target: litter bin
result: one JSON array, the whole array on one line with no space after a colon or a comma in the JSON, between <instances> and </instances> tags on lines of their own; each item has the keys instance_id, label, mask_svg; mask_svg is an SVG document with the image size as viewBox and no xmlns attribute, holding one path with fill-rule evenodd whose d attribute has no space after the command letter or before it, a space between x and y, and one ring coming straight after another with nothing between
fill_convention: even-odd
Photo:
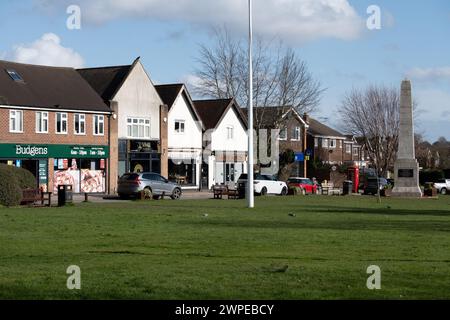
<instances>
[{"instance_id":1,"label":"litter bin","mask_svg":"<svg viewBox=\"0 0 450 320\"><path fill-rule=\"evenodd\" d=\"M58 205L59 207L64 206L68 203L72 203L73 202L73 198L72 185L59 185L58 188Z\"/></svg>"},{"instance_id":2,"label":"litter bin","mask_svg":"<svg viewBox=\"0 0 450 320\"><path fill-rule=\"evenodd\" d=\"M239 199L244 199L246 195L246 183L244 182L240 182L238 185L238 193Z\"/></svg>"},{"instance_id":3,"label":"litter bin","mask_svg":"<svg viewBox=\"0 0 450 320\"><path fill-rule=\"evenodd\" d=\"M346 180L345 182L344 180L343 187L343 195L347 195L352 194L353 184L354 183L350 180Z\"/></svg>"}]
</instances>

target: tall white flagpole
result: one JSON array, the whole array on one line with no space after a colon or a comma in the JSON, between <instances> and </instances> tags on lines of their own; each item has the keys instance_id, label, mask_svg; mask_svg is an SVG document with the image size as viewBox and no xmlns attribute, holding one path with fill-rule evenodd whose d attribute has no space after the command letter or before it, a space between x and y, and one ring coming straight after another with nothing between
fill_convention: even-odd
<instances>
[{"instance_id":1,"label":"tall white flagpole","mask_svg":"<svg viewBox=\"0 0 450 320\"><path fill-rule=\"evenodd\" d=\"M254 170L253 163L254 165L253 146L253 76L252 53L253 37L252 26L253 22L252 15L252 0L249 0L249 47L248 51L249 67L249 87L248 112L248 168L247 173L248 180L247 192L248 208L254 208Z\"/></svg>"}]
</instances>

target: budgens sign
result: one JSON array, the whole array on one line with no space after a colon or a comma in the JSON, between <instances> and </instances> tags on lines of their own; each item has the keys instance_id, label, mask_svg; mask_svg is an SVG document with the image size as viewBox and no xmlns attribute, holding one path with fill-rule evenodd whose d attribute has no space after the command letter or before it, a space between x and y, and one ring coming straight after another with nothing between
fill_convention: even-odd
<instances>
[{"instance_id":1,"label":"budgens sign","mask_svg":"<svg viewBox=\"0 0 450 320\"><path fill-rule=\"evenodd\" d=\"M48 155L48 147L39 147L33 146L27 145L29 146L16 145L16 156L19 157L23 156L36 157L47 157Z\"/></svg>"},{"instance_id":2,"label":"budgens sign","mask_svg":"<svg viewBox=\"0 0 450 320\"><path fill-rule=\"evenodd\" d=\"M108 146L95 146L73 145L55 145L51 144L47 145L17 144L0 144L0 158L12 159L19 158L17 159L26 158L30 159L35 158L72 158L101 159L109 158L109 150Z\"/></svg>"}]
</instances>

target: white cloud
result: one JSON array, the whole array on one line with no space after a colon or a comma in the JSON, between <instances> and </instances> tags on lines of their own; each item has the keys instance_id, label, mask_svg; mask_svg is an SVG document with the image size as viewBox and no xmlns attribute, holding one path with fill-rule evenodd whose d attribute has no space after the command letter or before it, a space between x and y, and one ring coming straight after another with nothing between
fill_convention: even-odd
<instances>
[{"instance_id":1,"label":"white cloud","mask_svg":"<svg viewBox=\"0 0 450 320\"><path fill-rule=\"evenodd\" d=\"M189 74L182 76L179 80L183 83L190 86L195 87L199 86L201 83L201 78L193 74Z\"/></svg>"},{"instance_id":2,"label":"white cloud","mask_svg":"<svg viewBox=\"0 0 450 320\"><path fill-rule=\"evenodd\" d=\"M187 74L178 79L180 82L185 84L187 87L192 98L195 99L200 99L205 97L203 97L198 95L195 89L199 87L201 83L201 79L197 76L193 74Z\"/></svg>"},{"instance_id":3,"label":"white cloud","mask_svg":"<svg viewBox=\"0 0 450 320\"><path fill-rule=\"evenodd\" d=\"M445 67L425 68L414 68L408 71L407 73L407 77L414 79L425 80L435 80L450 79L450 66L443 66Z\"/></svg>"},{"instance_id":4,"label":"white cloud","mask_svg":"<svg viewBox=\"0 0 450 320\"><path fill-rule=\"evenodd\" d=\"M73 49L62 46L60 38L56 34L50 33L46 33L39 39L29 44L16 45L11 51L6 53L5 58L12 61L32 64L53 66L70 67L78 68L84 66L84 61L80 54L74 51Z\"/></svg>"},{"instance_id":5,"label":"white cloud","mask_svg":"<svg viewBox=\"0 0 450 320\"><path fill-rule=\"evenodd\" d=\"M364 31L364 22L347 0L260 0L254 2L254 26L255 32L268 37L279 36L283 39L290 42L302 42L319 38L334 38L348 40L357 38ZM243 0L180 0L176 1L158 0L79 0L78 3L81 8L82 22L98 24L121 18L146 18L166 22L181 21L203 26L208 25L227 24L230 28L245 34L248 14L247 1ZM48 12L50 8L58 7L64 10L72 1L70 0L35 0L37 5L44 11Z\"/></svg>"}]
</instances>

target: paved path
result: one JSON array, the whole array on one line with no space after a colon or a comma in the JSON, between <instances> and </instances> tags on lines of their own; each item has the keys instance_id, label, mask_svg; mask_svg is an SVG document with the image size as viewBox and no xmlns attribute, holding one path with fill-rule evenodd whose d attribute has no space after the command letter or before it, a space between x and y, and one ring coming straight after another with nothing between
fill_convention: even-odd
<instances>
[{"instance_id":1,"label":"paved path","mask_svg":"<svg viewBox=\"0 0 450 320\"><path fill-rule=\"evenodd\" d=\"M214 195L210 192L206 191L200 191L187 190L183 192L181 200L194 199L212 199ZM89 195L89 201L92 202L107 203L129 201L127 200L122 200L115 196L94 195ZM85 198L84 194L74 194L73 199L74 203L78 203L83 202ZM165 199L171 199L166 197ZM57 202L57 197L55 198Z\"/></svg>"}]
</instances>

